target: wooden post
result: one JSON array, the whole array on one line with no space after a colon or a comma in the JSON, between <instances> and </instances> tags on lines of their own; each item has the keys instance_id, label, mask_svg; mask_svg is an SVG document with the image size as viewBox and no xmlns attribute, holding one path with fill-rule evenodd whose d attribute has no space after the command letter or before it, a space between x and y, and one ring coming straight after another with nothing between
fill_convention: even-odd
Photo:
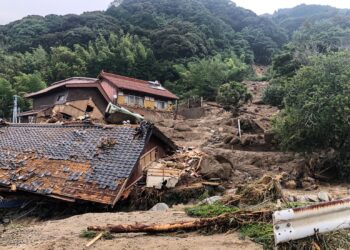
<instances>
[{"instance_id":1,"label":"wooden post","mask_svg":"<svg viewBox=\"0 0 350 250\"><path fill-rule=\"evenodd\" d=\"M242 136L241 131L240 119L238 119L238 128L239 134L240 140Z\"/></svg>"},{"instance_id":2,"label":"wooden post","mask_svg":"<svg viewBox=\"0 0 350 250\"><path fill-rule=\"evenodd\" d=\"M176 108L174 118L174 120L177 120L178 110L178 100L176 100Z\"/></svg>"}]
</instances>

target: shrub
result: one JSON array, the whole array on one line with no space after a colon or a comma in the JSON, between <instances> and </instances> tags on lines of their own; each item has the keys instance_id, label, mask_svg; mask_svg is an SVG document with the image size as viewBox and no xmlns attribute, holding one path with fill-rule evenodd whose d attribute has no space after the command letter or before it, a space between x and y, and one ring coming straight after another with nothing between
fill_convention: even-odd
<instances>
[{"instance_id":1,"label":"shrub","mask_svg":"<svg viewBox=\"0 0 350 250\"><path fill-rule=\"evenodd\" d=\"M249 224L243 225L241 229L240 228L240 233L244 236L246 236L250 238L254 241L264 246L264 249L270 249L271 246L273 246L273 228L272 224L262 223L251 223L253 224Z\"/></svg>"},{"instance_id":2,"label":"shrub","mask_svg":"<svg viewBox=\"0 0 350 250\"><path fill-rule=\"evenodd\" d=\"M246 86L240 83L234 82L229 82L219 87L218 94L216 99L218 103L226 107L238 107L250 100L252 99L252 96L248 91Z\"/></svg>"},{"instance_id":3,"label":"shrub","mask_svg":"<svg viewBox=\"0 0 350 250\"><path fill-rule=\"evenodd\" d=\"M286 94L284 87L283 87L279 85L269 85L265 90L263 94L263 102L272 106L281 107L283 104L283 100L285 96L285 92Z\"/></svg>"}]
</instances>

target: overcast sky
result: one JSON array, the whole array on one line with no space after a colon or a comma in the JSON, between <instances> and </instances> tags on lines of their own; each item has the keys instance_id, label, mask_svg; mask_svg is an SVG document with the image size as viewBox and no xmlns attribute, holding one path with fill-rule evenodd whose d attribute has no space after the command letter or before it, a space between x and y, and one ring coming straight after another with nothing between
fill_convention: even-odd
<instances>
[{"instance_id":1,"label":"overcast sky","mask_svg":"<svg viewBox=\"0 0 350 250\"><path fill-rule=\"evenodd\" d=\"M67 14L73 13L76 14L80 14L86 11L103 10L107 9L112 0L0 0L0 24L5 24L12 21L20 19L28 15Z\"/></svg>"},{"instance_id":2,"label":"overcast sky","mask_svg":"<svg viewBox=\"0 0 350 250\"><path fill-rule=\"evenodd\" d=\"M275 11L282 8L290 8L304 3L307 4L315 4L328 5L340 8L350 8L350 1L348 0L233 0L237 5L254 11L255 13L260 14L270 13L271 14Z\"/></svg>"},{"instance_id":3,"label":"overcast sky","mask_svg":"<svg viewBox=\"0 0 350 250\"><path fill-rule=\"evenodd\" d=\"M85 11L102 10L106 9L112 0L0 0L0 24L4 24L21 18L28 15L66 14L71 13L79 14ZM318 4L329 5L341 8L350 8L350 0L273 0L233 0L240 6L252 10L258 14L271 13L280 8L286 8L293 7L301 3L312 4Z\"/></svg>"}]
</instances>

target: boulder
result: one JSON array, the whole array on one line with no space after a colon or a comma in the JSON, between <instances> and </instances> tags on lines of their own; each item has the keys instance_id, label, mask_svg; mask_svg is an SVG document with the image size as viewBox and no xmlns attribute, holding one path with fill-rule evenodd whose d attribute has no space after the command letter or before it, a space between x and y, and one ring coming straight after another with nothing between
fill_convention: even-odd
<instances>
[{"instance_id":1,"label":"boulder","mask_svg":"<svg viewBox=\"0 0 350 250\"><path fill-rule=\"evenodd\" d=\"M215 178L219 178L223 180L227 180L231 175L232 171L232 166L228 163L224 163L222 164L215 159L215 157L211 156L205 156L202 161L200 167L199 172L204 178L208 179Z\"/></svg>"},{"instance_id":2,"label":"boulder","mask_svg":"<svg viewBox=\"0 0 350 250\"><path fill-rule=\"evenodd\" d=\"M305 198L309 201L312 202L318 202L319 200L317 195L309 195Z\"/></svg>"},{"instance_id":3,"label":"boulder","mask_svg":"<svg viewBox=\"0 0 350 250\"><path fill-rule=\"evenodd\" d=\"M221 200L223 198L220 196L213 196L208 198L207 198L200 202L200 204L204 204L211 205Z\"/></svg>"},{"instance_id":4,"label":"boulder","mask_svg":"<svg viewBox=\"0 0 350 250\"><path fill-rule=\"evenodd\" d=\"M328 193L326 192L319 192L318 195L318 199L321 201L325 202L329 202L331 199Z\"/></svg>"},{"instance_id":5,"label":"boulder","mask_svg":"<svg viewBox=\"0 0 350 250\"><path fill-rule=\"evenodd\" d=\"M191 129L188 125L180 123L174 125L174 130L181 132L191 131Z\"/></svg>"},{"instance_id":6,"label":"boulder","mask_svg":"<svg viewBox=\"0 0 350 250\"><path fill-rule=\"evenodd\" d=\"M151 211L165 211L169 210L169 206L167 204L163 203L157 203L157 204L153 206L150 210Z\"/></svg>"},{"instance_id":7,"label":"boulder","mask_svg":"<svg viewBox=\"0 0 350 250\"><path fill-rule=\"evenodd\" d=\"M160 122L159 125L167 128L173 128L174 126L174 121L172 120L164 120Z\"/></svg>"}]
</instances>

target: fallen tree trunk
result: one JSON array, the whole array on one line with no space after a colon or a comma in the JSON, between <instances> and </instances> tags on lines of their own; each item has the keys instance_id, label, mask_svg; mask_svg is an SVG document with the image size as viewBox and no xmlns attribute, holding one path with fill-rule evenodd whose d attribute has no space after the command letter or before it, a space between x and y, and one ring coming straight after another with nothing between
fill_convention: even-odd
<instances>
[{"instance_id":1,"label":"fallen tree trunk","mask_svg":"<svg viewBox=\"0 0 350 250\"><path fill-rule=\"evenodd\" d=\"M232 213L227 213L213 218L201 219L197 220L180 222L165 224L149 224L151 225L137 223L133 224L108 225L103 227L99 226L92 226L88 227L88 230L93 231L108 231L112 233L166 233L178 231L195 231L199 229L213 227L230 228L239 226L247 223L256 222L262 222L271 221L272 213L271 211L248 212L246 211L239 211Z\"/></svg>"}]
</instances>

